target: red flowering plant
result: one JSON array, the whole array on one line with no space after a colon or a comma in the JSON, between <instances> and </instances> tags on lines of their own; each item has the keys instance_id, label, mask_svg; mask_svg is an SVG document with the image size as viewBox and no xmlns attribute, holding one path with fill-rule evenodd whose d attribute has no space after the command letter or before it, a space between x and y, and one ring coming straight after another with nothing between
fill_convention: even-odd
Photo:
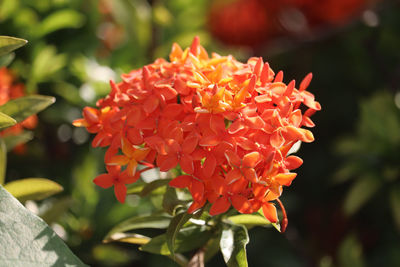
<instances>
[{"instance_id":1,"label":"red flowering plant","mask_svg":"<svg viewBox=\"0 0 400 267\"><path fill-rule=\"evenodd\" d=\"M141 244L143 250L166 255L173 255L176 261L186 264L176 253L201 248L194 256L216 253L211 249L213 242L220 242L221 250L228 265L236 263L240 266L246 262L245 255L237 256L244 249L247 242L247 231L243 225L262 225L273 224L283 232L286 228L287 220L284 208L279 199L285 186L289 186L297 174L291 171L303 164L302 159L288 153L297 142L312 142L314 138L312 132L302 127L314 127L310 116L322 108L307 89L313 75L308 74L296 89L295 80L287 84L283 83L283 72L275 73L262 58L251 58L245 63L241 63L231 56L221 56L214 53L209 56L196 37L189 48L182 50L179 45L173 44L169 62L159 58L153 63L123 75L120 83L111 82L111 93L97 102L97 108L87 107L83 108L83 118L74 121L75 126L86 127L89 132L96 134L92 146L107 148L104 159L107 172L96 177L93 182L104 189L114 186L115 198L124 203L127 194L141 191L143 196L164 187L163 205L167 223L156 226L167 229L166 235L151 238L126 233L137 228L136 221L155 221L154 216L132 218L113 229L107 237L107 241L116 240ZM126 187L133 183L143 184L139 181L141 173L154 168L177 175L171 179L157 179L143 187ZM281 224L274 202L278 203L282 212ZM180 197L185 191L190 193L190 199ZM236 242L236 236L241 236L240 243ZM234 245L226 244L232 241Z\"/></svg>"},{"instance_id":2,"label":"red flowering plant","mask_svg":"<svg viewBox=\"0 0 400 267\"><path fill-rule=\"evenodd\" d=\"M25 96L25 89L24 84L15 82L15 78L13 74L5 66L0 69L0 105L3 105L9 101L13 99L21 98ZM35 128L38 120L36 115L31 115L22 121L6 129L0 131L0 137L10 139L23 134L25 129L27 130L31 130ZM13 150L17 153L25 153L26 148L24 143L17 142Z\"/></svg>"},{"instance_id":3,"label":"red flowering plant","mask_svg":"<svg viewBox=\"0 0 400 267\"><path fill-rule=\"evenodd\" d=\"M35 95L25 96L25 87L23 83L18 83L15 75L5 66L1 66L5 62L10 61L8 55L14 50L26 44L27 41L19 38L4 36L0 36L0 70L0 189L4 188L21 202L23 203L28 200L41 200L59 192L63 190L62 186L50 180L42 178L26 178L8 181L6 174L7 152L13 150L16 152L25 152L25 143L33 138L33 133L30 131L36 127L38 120L36 114L55 102L54 97L41 95Z\"/></svg>"}]
</instances>

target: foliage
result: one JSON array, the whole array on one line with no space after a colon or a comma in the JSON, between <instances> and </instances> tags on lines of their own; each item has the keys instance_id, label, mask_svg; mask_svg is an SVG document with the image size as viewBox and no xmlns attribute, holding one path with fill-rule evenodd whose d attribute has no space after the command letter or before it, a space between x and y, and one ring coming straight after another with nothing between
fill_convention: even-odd
<instances>
[{"instance_id":1,"label":"foliage","mask_svg":"<svg viewBox=\"0 0 400 267\"><path fill-rule=\"evenodd\" d=\"M207 266L222 266L225 258L220 252L222 230L216 224L226 227L231 234L245 226L251 243L238 242L237 248L245 246L249 266L400 266L399 220L399 189L396 169L398 164L395 125L397 111L392 99L398 99L400 55L397 50L400 43L399 2L389 0L369 1L367 9L354 10L367 1L359 0L344 1L200 0L39 0L2 0L0 6L0 35L22 38L29 41L25 46L0 57L0 67L6 67L12 74L15 87L24 84L24 95L40 94L58 98L56 102L38 114L34 128L19 127L19 135L3 135L0 144L0 182L10 184L26 177L49 177L64 190L41 200L28 200L24 204L55 230L82 261L92 266L175 266L179 264L207 262ZM91 139L85 130L70 126L84 106L94 106L95 101L109 94L109 80L121 81L119 76L161 58L166 58L174 41L187 47L197 34L207 49L223 55L230 54L242 62L252 56L263 56L276 70L285 69L285 76L299 80L311 70L314 75L312 87L325 110L313 118L319 126L312 130L317 142L302 147L298 154L305 162L298 171L299 176L281 198L291 219L286 234L262 228L272 226L261 214L229 214L209 218L206 206L204 211L183 224L184 234L198 238L202 249L185 250L187 243L182 243L182 234L177 233L172 243L173 229L169 238L164 234L172 218L184 211L192 197L183 190L168 188L164 185L181 172L174 172L160 180L158 171L144 171L139 181L128 187L125 205L120 205L111 191L95 189L92 179L105 171L102 164L105 151L89 148ZM267 31L256 46L231 46L236 34L252 34ZM175 257L138 251L136 247L145 247L153 239L157 240L148 249L170 255L168 244L175 247ZM235 3L242 3L233 12L214 7L221 3L231 5L235 9ZM0 124L6 126L17 122L0 113ZM373 105L367 113L360 107ZM225 16L225 24L215 23ZM249 37L240 39L248 43L253 40ZM13 126L2 129L10 134Z\"/></svg>"},{"instance_id":2,"label":"foliage","mask_svg":"<svg viewBox=\"0 0 400 267\"><path fill-rule=\"evenodd\" d=\"M22 202L29 200L40 200L64 190L60 185L52 181L42 178L31 178L14 181L5 184L3 189L2 184L4 183L6 170L7 147L2 137L0 138L1 151L0 164L1 168L0 173L0 214L3 214L0 224L2 231L0 249L3 250L0 261L1 265L23 266L27 262L32 265L37 266L69 265L74 266L85 266L68 248L58 236L40 219L28 211L15 199L6 191L8 191ZM16 123L21 124L35 114L44 109L55 101L54 97L42 96L41 95L16 98L12 100L8 100L8 91L10 84L7 73L1 72L2 90L2 96L7 102L1 105L0 109L2 134L4 134L4 129L13 126L16 128ZM10 37L0 36L0 54L2 56L26 44L26 40ZM29 250L25 245L30 242Z\"/></svg>"},{"instance_id":3,"label":"foliage","mask_svg":"<svg viewBox=\"0 0 400 267\"><path fill-rule=\"evenodd\" d=\"M400 147L400 136L396 133L400 133L400 109L395 103L394 96L386 91L382 91L361 102L360 107L360 117L358 122L356 135L344 139L339 142L337 148L338 152L346 159L346 163L339 170L336 175L336 182L345 182L351 179L355 179L346 197L344 203L344 210L347 215L352 215L364 206L370 201L377 198L382 195L386 195L391 196L390 203L386 205L391 208L394 219L399 229L397 207L399 206L397 189L400 184L400 169L398 163L400 158L396 152Z\"/></svg>"}]
</instances>

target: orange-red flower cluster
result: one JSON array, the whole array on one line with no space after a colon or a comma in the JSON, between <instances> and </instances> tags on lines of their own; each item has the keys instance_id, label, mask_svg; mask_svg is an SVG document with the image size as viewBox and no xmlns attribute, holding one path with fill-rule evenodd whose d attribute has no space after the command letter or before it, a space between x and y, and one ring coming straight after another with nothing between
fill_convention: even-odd
<instances>
[{"instance_id":1,"label":"orange-red flower cluster","mask_svg":"<svg viewBox=\"0 0 400 267\"><path fill-rule=\"evenodd\" d=\"M23 97L25 94L25 89L23 84L19 83L14 83L15 79L11 72L7 68L3 67L0 70L0 105L2 105L13 99ZM37 115L32 115L23 121L19 123L0 132L1 137L20 134L24 129L32 129L36 127L37 123ZM16 151L24 152L24 147L22 146L18 146Z\"/></svg>"},{"instance_id":2,"label":"orange-red flower cluster","mask_svg":"<svg viewBox=\"0 0 400 267\"><path fill-rule=\"evenodd\" d=\"M105 158L108 173L95 177L94 182L105 189L114 185L116 197L120 202L124 202L127 184L135 182L139 178L138 163L149 167L143 170L156 166L162 171L169 171L179 165L184 174L173 179L168 185L179 188L188 188L194 200L187 211L191 213L204 206L207 201L211 203L210 215L224 213L232 206L241 213L252 213L262 208L266 218L272 222L277 222L276 207L270 202L282 195L282 186L289 186L297 174L290 171L297 168L303 163L299 157L287 153L297 141L312 142L314 138L311 132L301 127L314 127L310 116L322 107L306 89L311 81L311 74L307 75L297 89L293 80L287 86L283 81L283 72L276 73L260 58L250 58L247 63L241 63L231 56L208 55L196 36L190 48L183 51L177 44L173 45L169 61L158 59L153 63L121 76L123 81L117 84L111 81L111 93L97 103L98 108L85 107L83 111L83 118L75 121L73 125L86 127L89 132L97 134L92 143L94 147L108 147Z\"/></svg>"}]
</instances>

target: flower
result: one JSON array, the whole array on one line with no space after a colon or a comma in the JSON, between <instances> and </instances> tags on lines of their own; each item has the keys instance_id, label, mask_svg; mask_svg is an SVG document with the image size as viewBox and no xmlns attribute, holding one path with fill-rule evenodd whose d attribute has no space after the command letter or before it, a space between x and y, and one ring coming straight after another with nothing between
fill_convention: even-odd
<instances>
[{"instance_id":1,"label":"flower","mask_svg":"<svg viewBox=\"0 0 400 267\"><path fill-rule=\"evenodd\" d=\"M126 192L126 184L133 183L144 169L136 172L139 163L150 168L159 167L161 171L168 171L179 165L183 173L172 180L168 186L188 189L194 199L187 212L192 213L204 206L207 202L211 203L210 214L215 215L226 212L231 206L241 213L252 213L262 209L264 216L273 223L279 221L274 200L284 209L279 200L284 186L290 186L297 173L291 172L304 162L298 157L287 153L297 141L312 142L314 138L311 132L303 127L314 127L310 116L322 108L311 93L306 90L312 78L311 74L307 75L297 90L294 80L287 85L283 81L283 72L275 73L262 58L251 58L245 63L239 62L231 56L221 56L215 53L209 56L196 37L189 48L182 50L177 44L173 44L169 62L159 58L153 63L123 75L120 83L111 82L111 93L97 102L97 108L86 107L83 111L83 118L75 121L73 125L84 127L96 135L91 145L107 147L105 161L108 172L95 178L95 183L105 188L114 185L117 199L123 203Z\"/></svg>"},{"instance_id":2,"label":"flower","mask_svg":"<svg viewBox=\"0 0 400 267\"><path fill-rule=\"evenodd\" d=\"M126 138L122 138L122 149L123 155L115 155L109 158L109 160L106 160L106 164L111 166L113 165L122 166L127 165L127 167L126 171L129 176L135 176L137 165L138 167L138 162L144 160L150 151L150 149L148 148L135 148Z\"/></svg>"},{"instance_id":3,"label":"flower","mask_svg":"<svg viewBox=\"0 0 400 267\"><path fill-rule=\"evenodd\" d=\"M99 186L103 188L108 188L114 185L114 191L117 198L119 202L124 203L127 191L126 184L130 184L135 182L140 176L131 176L125 171L121 171L120 166L107 166L108 173L104 174L101 174L94 179L94 183Z\"/></svg>"}]
</instances>

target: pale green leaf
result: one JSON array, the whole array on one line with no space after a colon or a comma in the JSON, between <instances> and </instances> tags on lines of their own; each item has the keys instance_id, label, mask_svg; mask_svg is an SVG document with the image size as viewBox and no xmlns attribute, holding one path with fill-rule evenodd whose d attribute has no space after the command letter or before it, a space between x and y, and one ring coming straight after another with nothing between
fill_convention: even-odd
<instances>
[{"instance_id":1,"label":"pale green leaf","mask_svg":"<svg viewBox=\"0 0 400 267\"><path fill-rule=\"evenodd\" d=\"M85 266L70 250L52 229L41 219L30 212L14 198L0 185L0 224L1 228L0 235L0 266L26 267L27 266L33 267L52 266Z\"/></svg>"},{"instance_id":2,"label":"pale green leaf","mask_svg":"<svg viewBox=\"0 0 400 267\"><path fill-rule=\"evenodd\" d=\"M55 98L54 97L39 95L34 95L30 96L22 97L8 101L5 105L0 106L0 111L12 117L18 122L20 122L24 120L28 117L39 112L55 102Z\"/></svg>"},{"instance_id":3,"label":"pale green leaf","mask_svg":"<svg viewBox=\"0 0 400 267\"><path fill-rule=\"evenodd\" d=\"M103 240L104 243L117 242L121 242L134 244L141 245L147 244L151 239L151 238L139 234L131 233L123 233L119 232L117 233L111 234L108 238Z\"/></svg>"},{"instance_id":4,"label":"pale green leaf","mask_svg":"<svg viewBox=\"0 0 400 267\"><path fill-rule=\"evenodd\" d=\"M57 193L63 191L63 187L55 182L47 179L41 178L27 178L23 179L17 180L5 184L4 188L9 192L15 197L22 202L24 202L27 200L41 200Z\"/></svg>"},{"instance_id":5,"label":"pale green leaf","mask_svg":"<svg viewBox=\"0 0 400 267\"><path fill-rule=\"evenodd\" d=\"M70 9L67 9L58 11L52 13L44 19L38 27L36 31L36 37L41 37L58 30L66 28L78 28L82 26L84 22L85 18L83 15L74 10Z\"/></svg>"},{"instance_id":6,"label":"pale green leaf","mask_svg":"<svg viewBox=\"0 0 400 267\"><path fill-rule=\"evenodd\" d=\"M151 215L147 216L137 216L126 220L120 223L110 230L110 231L105 238L105 240L109 239L110 236L116 233L121 233L132 230L137 229L151 228L158 229L164 229L168 227L170 223L171 219L171 216L165 215Z\"/></svg>"},{"instance_id":7,"label":"pale green leaf","mask_svg":"<svg viewBox=\"0 0 400 267\"><path fill-rule=\"evenodd\" d=\"M22 46L26 44L27 42L27 40L22 39L13 37L5 36L0 36L0 56L1 56L5 55Z\"/></svg>"},{"instance_id":8,"label":"pale green leaf","mask_svg":"<svg viewBox=\"0 0 400 267\"><path fill-rule=\"evenodd\" d=\"M244 226L240 225L230 224L224 223L220 243L221 252L226 263L228 267L248 267L246 252L246 246L249 241L247 230Z\"/></svg>"},{"instance_id":9,"label":"pale green leaf","mask_svg":"<svg viewBox=\"0 0 400 267\"><path fill-rule=\"evenodd\" d=\"M132 194L140 194L143 189L146 185L146 183L141 180L138 181L131 185L128 185L127 194L127 195Z\"/></svg>"},{"instance_id":10,"label":"pale green leaf","mask_svg":"<svg viewBox=\"0 0 400 267\"><path fill-rule=\"evenodd\" d=\"M18 0L3 0L1 1L0 14L0 21L2 22L15 14L15 13L20 7L20 1Z\"/></svg>"},{"instance_id":11,"label":"pale green leaf","mask_svg":"<svg viewBox=\"0 0 400 267\"><path fill-rule=\"evenodd\" d=\"M10 135L2 138L6 146L7 151L11 151L12 150L17 146L21 144L23 144L33 139L33 132L31 131L24 131L17 135Z\"/></svg>"},{"instance_id":12,"label":"pale green leaf","mask_svg":"<svg viewBox=\"0 0 400 267\"><path fill-rule=\"evenodd\" d=\"M247 226L262 226L271 225L271 222L259 215L247 214L239 214L241 215L236 215L228 217L229 218L227 219L236 224L241 224Z\"/></svg>"},{"instance_id":13,"label":"pale green leaf","mask_svg":"<svg viewBox=\"0 0 400 267\"><path fill-rule=\"evenodd\" d=\"M143 197L162 187L166 186L172 180L170 179L157 179L159 180L155 180L145 185L145 186L141 192L140 191L140 196Z\"/></svg>"},{"instance_id":14,"label":"pale green leaf","mask_svg":"<svg viewBox=\"0 0 400 267\"><path fill-rule=\"evenodd\" d=\"M57 49L53 46L46 46L41 49L34 59L31 69L31 73L30 82L32 83L45 81L53 77L59 70L65 66L67 58L65 54L57 54Z\"/></svg>"},{"instance_id":15,"label":"pale green leaf","mask_svg":"<svg viewBox=\"0 0 400 267\"><path fill-rule=\"evenodd\" d=\"M153 8L152 13L153 11L153 18L155 23L161 26L167 26L171 24L173 19L173 17L169 10L163 5L159 3L157 3Z\"/></svg>"},{"instance_id":16,"label":"pale green leaf","mask_svg":"<svg viewBox=\"0 0 400 267\"><path fill-rule=\"evenodd\" d=\"M13 60L15 57L15 53L11 53L1 56L0 57L0 67L5 67L9 65Z\"/></svg>"},{"instance_id":17,"label":"pale green leaf","mask_svg":"<svg viewBox=\"0 0 400 267\"><path fill-rule=\"evenodd\" d=\"M372 176L366 176L357 180L356 180L349 192L348 192L344 202L344 210L347 215L351 215L358 211L378 190L381 186L381 181Z\"/></svg>"},{"instance_id":18,"label":"pale green leaf","mask_svg":"<svg viewBox=\"0 0 400 267\"><path fill-rule=\"evenodd\" d=\"M12 126L16 124L17 122L16 120L6 114L5 114L2 112L0 112L0 129ZM1 109L1 105L0 107Z\"/></svg>"}]
</instances>

